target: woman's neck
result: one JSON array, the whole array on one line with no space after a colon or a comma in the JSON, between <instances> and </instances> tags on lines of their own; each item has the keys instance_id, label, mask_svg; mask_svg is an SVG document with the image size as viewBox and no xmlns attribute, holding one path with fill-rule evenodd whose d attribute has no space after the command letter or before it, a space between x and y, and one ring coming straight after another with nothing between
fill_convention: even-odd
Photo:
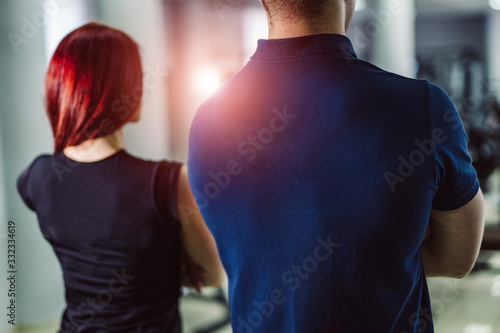
<instances>
[{"instance_id":1,"label":"woman's neck","mask_svg":"<svg viewBox=\"0 0 500 333\"><path fill-rule=\"evenodd\" d=\"M80 162L95 162L106 158L114 154L118 151L125 148L123 133L122 129L118 130L110 135L104 137L88 140L77 146L71 146L63 149L63 154L71 159Z\"/></svg>"}]
</instances>

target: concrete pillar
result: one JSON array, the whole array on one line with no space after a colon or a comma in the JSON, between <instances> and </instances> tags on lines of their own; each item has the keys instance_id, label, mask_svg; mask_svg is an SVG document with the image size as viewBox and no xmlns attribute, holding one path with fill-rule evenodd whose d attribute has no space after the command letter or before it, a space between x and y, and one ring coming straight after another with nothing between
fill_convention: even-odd
<instances>
[{"instance_id":1,"label":"concrete pillar","mask_svg":"<svg viewBox=\"0 0 500 333\"><path fill-rule=\"evenodd\" d=\"M167 82L168 76L167 35L165 31L164 10L162 0L156 0L147 1L125 0L117 1L111 0L97 0L98 18L100 22L122 30L128 34L139 44L144 72L144 92L141 119L137 124L129 124L124 127L125 139L128 151L137 156L149 159L158 159L171 158L170 144L171 138L169 126L169 115Z\"/></svg>"},{"instance_id":2,"label":"concrete pillar","mask_svg":"<svg viewBox=\"0 0 500 333\"><path fill-rule=\"evenodd\" d=\"M17 192L16 181L21 171L29 165L38 154L51 153L53 148L52 132L44 110L42 93L46 67L44 40L44 29L52 17L44 11L40 2L36 0L16 1L16 0L1 1L0 12L0 34L6 38L0 39L0 58L2 62L0 77L0 136L3 176L0 186L4 189L5 196L4 201L6 208L1 210L0 217L1 234L5 232L5 225L10 218L16 222L16 267L18 272L16 283L16 328L59 319L64 302L64 291L60 268L53 251L40 232L36 216L25 206ZM7 249L3 240L0 245L0 268L3 275L6 271L6 257L3 252ZM0 299L2 309L6 308L7 293L2 288ZM4 314L2 324L6 322Z\"/></svg>"},{"instance_id":3,"label":"concrete pillar","mask_svg":"<svg viewBox=\"0 0 500 333\"><path fill-rule=\"evenodd\" d=\"M2 139L0 134L0 257L3 259L0 262L0 269L3 273L7 271L6 261L2 258L7 258L7 226L8 220L6 203L5 205L6 194L4 182L3 162ZM8 283L6 279L0 279L0 292L2 296L2 300L7 298L3 295L7 295ZM12 326L8 324L7 320L2 320L0 323L0 332L5 332L8 328L12 328ZM0 305L7 306L7 303ZM1 133L1 127L0 130Z\"/></svg>"},{"instance_id":4,"label":"concrete pillar","mask_svg":"<svg viewBox=\"0 0 500 333\"><path fill-rule=\"evenodd\" d=\"M5 111L1 110L0 113L0 256L2 259L0 262L0 270L5 273L6 269L6 264L3 258L7 258L6 231L7 233L7 218L6 195L4 182L3 161L1 114ZM0 293L3 299L7 292L7 283L6 279L0 279ZM7 9L7 2L0 2L0 19L4 19L4 14ZM7 331L8 328L12 328L5 319L0 322L0 332ZM7 60L6 53L0 50L0 60L2 64ZM5 101L6 96L0 93L0 103L6 102ZM0 75L5 74L5 66L0 67ZM5 28L0 28L0 32L3 34ZM0 86L6 84L0 81ZM2 45L2 50L3 50L3 43L0 42ZM4 307L4 304L0 305Z\"/></svg>"},{"instance_id":5,"label":"concrete pillar","mask_svg":"<svg viewBox=\"0 0 500 333\"><path fill-rule=\"evenodd\" d=\"M493 9L488 18L487 23L487 27L486 32L487 36L487 74L489 81L491 85L491 89L498 99L500 99L500 38L498 37L498 33L500 30L500 11L493 11Z\"/></svg>"},{"instance_id":6,"label":"concrete pillar","mask_svg":"<svg viewBox=\"0 0 500 333\"><path fill-rule=\"evenodd\" d=\"M365 27L366 34L372 39L370 57L371 62L385 70L393 72L402 75L412 77L416 76L415 45L415 9L414 0L374 0L371 6L369 17Z\"/></svg>"},{"instance_id":7,"label":"concrete pillar","mask_svg":"<svg viewBox=\"0 0 500 333\"><path fill-rule=\"evenodd\" d=\"M44 0L43 5L44 10L50 14L49 19L44 28L44 40L47 63L48 64L58 45L67 34L90 21L96 20L93 4L94 3L87 0L73 0L69 1L65 0Z\"/></svg>"}]
</instances>

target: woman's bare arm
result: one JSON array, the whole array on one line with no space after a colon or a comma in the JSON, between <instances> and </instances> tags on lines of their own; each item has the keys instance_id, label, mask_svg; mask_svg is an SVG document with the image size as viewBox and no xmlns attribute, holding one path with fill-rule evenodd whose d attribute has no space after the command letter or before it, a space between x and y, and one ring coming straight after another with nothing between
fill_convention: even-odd
<instances>
[{"instance_id":1,"label":"woman's bare arm","mask_svg":"<svg viewBox=\"0 0 500 333\"><path fill-rule=\"evenodd\" d=\"M191 190L188 178L187 167L183 166L180 172L178 192L177 209L178 215L181 222L181 235L183 246L191 260L205 272L203 286L220 286L223 282L225 278L225 273L221 262L219 256L215 240L206 225L200 212Z\"/></svg>"}]
</instances>

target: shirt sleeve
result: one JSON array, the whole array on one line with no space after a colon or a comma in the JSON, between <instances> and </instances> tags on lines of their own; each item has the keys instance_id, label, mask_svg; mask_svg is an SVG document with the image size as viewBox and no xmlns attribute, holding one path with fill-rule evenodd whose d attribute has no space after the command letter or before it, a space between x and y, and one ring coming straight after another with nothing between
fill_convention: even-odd
<instances>
[{"instance_id":1,"label":"shirt sleeve","mask_svg":"<svg viewBox=\"0 0 500 333\"><path fill-rule=\"evenodd\" d=\"M37 158L29 167L22 172L18 178L17 182L17 186L18 192L26 205L32 210L35 211L35 210L30 193L30 176L33 168L37 160Z\"/></svg>"},{"instance_id":2,"label":"shirt sleeve","mask_svg":"<svg viewBox=\"0 0 500 333\"><path fill-rule=\"evenodd\" d=\"M445 211L455 210L463 206L469 202L475 197L479 190L479 183L476 172L472 164L472 160L468 153L468 138L458 111L448 95L439 87L431 83L427 83L428 87L430 130L429 134L435 145L435 151L434 155L435 163L435 174L437 185L437 189L433 202L433 209Z\"/></svg>"},{"instance_id":3,"label":"shirt sleeve","mask_svg":"<svg viewBox=\"0 0 500 333\"><path fill-rule=\"evenodd\" d=\"M180 163L163 161L156 164L153 173L153 187L152 185L155 209L159 217L164 221L178 220L177 211L177 194L180 171L182 164Z\"/></svg>"}]
</instances>

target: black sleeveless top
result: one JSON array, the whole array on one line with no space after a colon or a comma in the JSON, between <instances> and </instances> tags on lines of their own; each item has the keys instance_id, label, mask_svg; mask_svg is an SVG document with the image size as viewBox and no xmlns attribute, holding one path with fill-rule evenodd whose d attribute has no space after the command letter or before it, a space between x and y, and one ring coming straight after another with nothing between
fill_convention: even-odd
<instances>
[{"instance_id":1,"label":"black sleeveless top","mask_svg":"<svg viewBox=\"0 0 500 333\"><path fill-rule=\"evenodd\" d=\"M38 157L18 179L18 190L25 203L37 213L40 229L53 248L61 264L65 285L67 306L62 317L61 332L181 332L178 310L180 250L179 224L175 210L180 163L145 161L132 156L122 149L113 155L98 162L78 163L59 153L52 156L46 155Z\"/></svg>"}]
</instances>

